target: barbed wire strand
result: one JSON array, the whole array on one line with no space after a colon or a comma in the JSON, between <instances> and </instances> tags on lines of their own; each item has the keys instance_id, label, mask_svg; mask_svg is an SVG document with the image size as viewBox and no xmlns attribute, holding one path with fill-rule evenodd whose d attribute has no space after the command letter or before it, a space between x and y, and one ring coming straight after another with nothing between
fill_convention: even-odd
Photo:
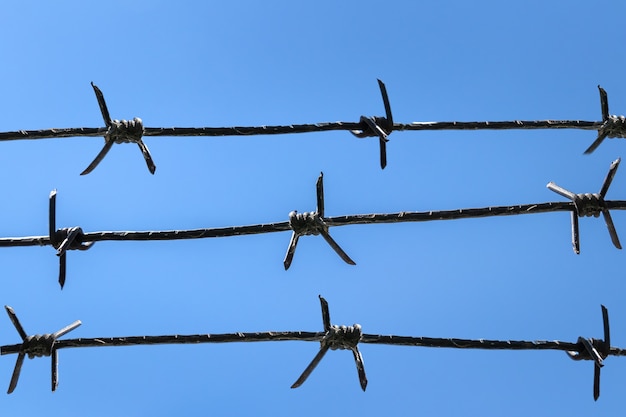
<instances>
[{"instance_id":1,"label":"barbed wire strand","mask_svg":"<svg viewBox=\"0 0 626 417\"><path fill-rule=\"evenodd\" d=\"M319 296L324 327L324 332L289 331L245 332L215 334L144 336L81 338L58 340L58 338L81 325L81 321L76 321L57 332L50 334L28 336L12 308L4 306L23 343L0 346L0 355L18 354L8 391L9 394L16 388L24 358L51 356L52 364L52 391L56 390L58 384L57 369L57 350L68 348L105 347L168 344L188 344L213 343L297 341L320 342L320 350L302 374L291 387L296 388L304 383L328 350L349 350L353 352L361 387L365 392L367 381L362 357L357 344L379 344L383 345L464 349L509 350L548 350L565 351L573 360L594 360L594 400L598 399L600 392L600 368L604 365L603 361L609 356L626 356L626 350L610 346L610 333L608 311L605 306L601 306L603 318L604 339L598 339L578 337L578 342L501 340L448 338L417 337L388 335L363 334L359 323L352 326L339 326L331 324L328 303L323 297Z\"/></svg>"},{"instance_id":2,"label":"barbed wire strand","mask_svg":"<svg viewBox=\"0 0 626 417\"><path fill-rule=\"evenodd\" d=\"M418 222L441 220L449 220L566 211L571 212L572 240L573 249L576 254L580 254L580 237L578 217L592 216L596 217L603 216L613 244L616 248L621 249L621 245L609 210L626 210L626 200L605 201L605 196L612 182L620 162L620 158L611 163L608 173L598 193L575 194L551 182L546 185L551 190L571 200L570 202L552 202L507 206L496 206L451 210L373 214L365 214L325 217L323 182L323 173L318 177L316 185L317 197L317 207L315 212L290 212L288 221L261 224L185 230L145 231L113 231L85 232L78 226L56 229L56 190L52 191L49 198L49 234L44 236L8 237L0 238L0 247L43 246L53 246L57 251L60 261L59 276L58 280L62 289L65 283L66 271L66 254L68 250L89 250L95 242L106 241L143 241L193 239L224 237L291 231L292 234L283 263L286 270L290 267L300 237L306 235L321 235L336 253L347 263L353 265L357 265L330 235L329 228L334 227L352 225Z\"/></svg>"},{"instance_id":3,"label":"barbed wire strand","mask_svg":"<svg viewBox=\"0 0 626 417\"><path fill-rule=\"evenodd\" d=\"M607 138L626 138L626 117L610 115L606 90L599 86L602 117L602 121L560 120L548 120L478 121L464 122L460 121L432 122L394 123L386 87L382 81L378 80L385 111L385 117L373 117L361 116L359 122L325 122L321 123L259 126L209 127L173 127L169 128L157 127L144 127L141 119L136 117L132 120L116 120L111 119L103 94L95 84L91 82L106 127L59 128L36 130L24 130L0 132L0 141L78 137L91 137L104 136L105 143L102 149L81 175L85 175L94 170L115 143L136 143L140 149L150 172L154 175L156 166L148 149L142 140L143 136L165 136L169 137L188 136L202 136L209 137L289 134L337 131L348 131L358 138L378 137L379 141L380 165L383 170L387 163L386 144L389 140L389 135L394 131L476 130L533 129L574 129L597 130L598 134L595 140L584 153L591 153Z\"/></svg>"}]
</instances>

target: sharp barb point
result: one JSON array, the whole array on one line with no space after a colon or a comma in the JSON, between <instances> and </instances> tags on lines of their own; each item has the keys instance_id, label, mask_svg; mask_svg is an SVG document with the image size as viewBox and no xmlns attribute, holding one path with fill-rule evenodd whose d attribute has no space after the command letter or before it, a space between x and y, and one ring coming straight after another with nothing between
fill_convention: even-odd
<instances>
[{"instance_id":1,"label":"sharp barb point","mask_svg":"<svg viewBox=\"0 0 626 417\"><path fill-rule=\"evenodd\" d=\"M593 386L594 401L597 401L600 395L600 375L601 369L598 365L594 365L594 388Z\"/></svg>"},{"instance_id":2,"label":"sharp barb point","mask_svg":"<svg viewBox=\"0 0 626 417\"><path fill-rule=\"evenodd\" d=\"M321 307L322 315L324 331L326 332L330 330L331 326L331 322L330 318L329 307L328 303L320 294L319 296Z\"/></svg>"},{"instance_id":3,"label":"sharp barb point","mask_svg":"<svg viewBox=\"0 0 626 417\"><path fill-rule=\"evenodd\" d=\"M601 305L602 314L603 318L604 342L604 355L608 355L610 351L610 346L611 342L610 337L610 328L608 310L604 305Z\"/></svg>"},{"instance_id":4,"label":"sharp barb point","mask_svg":"<svg viewBox=\"0 0 626 417\"><path fill-rule=\"evenodd\" d=\"M53 348L52 347L51 356L51 392L55 392L58 386L58 362L57 349Z\"/></svg>"},{"instance_id":5,"label":"sharp barb point","mask_svg":"<svg viewBox=\"0 0 626 417\"><path fill-rule=\"evenodd\" d=\"M317 208L317 212L319 216L323 218L325 213L324 187L323 178L323 172L321 172L316 182L316 190Z\"/></svg>"},{"instance_id":6,"label":"sharp barb point","mask_svg":"<svg viewBox=\"0 0 626 417\"><path fill-rule=\"evenodd\" d=\"M327 352L329 348L328 346L322 346L316 355L313 359L305 369L298 379L292 384L291 388L296 388L302 385L308 378L313 371L317 366Z\"/></svg>"},{"instance_id":7,"label":"sharp barb point","mask_svg":"<svg viewBox=\"0 0 626 417\"><path fill-rule=\"evenodd\" d=\"M598 87L600 95L601 106L602 120L604 121L608 119L610 114L609 112L608 97L606 90L604 90L599 84Z\"/></svg>"},{"instance_id":8,"label":"sharp barb point","mask_svg":"<svg viewBox=\"0 0 626 417\"><path fill-rule=\"evenodd\" d=\"M101 150L95 158L84 171L82 171L80 175L86 175L92 172L99 164L110 150L114 143L113 141L106 141L106 138L105 140L105 144Z\"/></svg>"},{"instance_id":9,"label":"sharp barb point","mask_svg":"<svg viewBox=\"0 0 626 417\"><path fill-rule=\"evenodd\" d=\"M15 365L10 382L7 392L7 394L11 394L16 388L18 383L21 370L25 357L25 353L20 352L17 357Z\"/></svg>"},{"instance_id":10,"label":"sharp barb point","mask_svg":"<svg viewBox=\"0 0 626 417\"><path fill-rule=\"evenodd\" d=\"M66 278L66 253L64 253L60 256L59 261L59 274L58 281L61 289L63 289L65 284Z\"/></svg>"},{"instance_id":11,"label":"sharp barb point","mask_svg":"<svg viewBox=\"0 0 626 417\"><path fill-rule=\"evenodd\" d=\"M292 232L292 233L286 254L283 262L285 271L289 269L293 260L299 238L299 236L296 232Z\"/></svg>"}]
</instances>

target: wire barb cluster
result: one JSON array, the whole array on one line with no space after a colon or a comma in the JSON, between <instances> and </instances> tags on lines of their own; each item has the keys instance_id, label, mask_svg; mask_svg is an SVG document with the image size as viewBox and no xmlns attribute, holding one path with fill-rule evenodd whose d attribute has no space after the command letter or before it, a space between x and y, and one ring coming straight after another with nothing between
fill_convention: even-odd
<instances>
[{"instance_id":1,"label":"wire barb cluster","mask_svg":"<svg viewBox=\"0 0 626 417\"><path fill-rule=\"evenodd\" d=\"M604 326L604 339L598 339L579 337L576 343L560 341L525 341L503 340L436 338L387 335L364 334L359 323L352 326L331 325L328 302L320 296L324 332L312 332L296 331L244 333L150 336L110 337L85 338L58 340L61 336L80 326L81 322L77 321L52 334L27 336L12 308L5 305L7 313L22 339L22 343L0 346L0 355L19 354L8 390L9 394L16 388L22 364L26 354L30 358L46 356L52 356L52 390L57 389L57 350L67 348L169 344L252 342L285 341L317 341L321 344L319 351L291 388L297 388L304 383L329 350L350 350L353 354L361 388L365 390L368 382L365 371L362 354L358 348L358 344L377 344L401 346L449 348L460 349L519 350L553 350L562 351L575 360L593 360L595 365L593 390L594 400L598 399L600 392L600 369L604 364L604 360L610 356L626 356L626 350L610 346L610 334L608 312L605 306L601 306Z\"/></svg>"},{"instance_id":2,"label":"wire barb cluster","mask_svg":"<svg viewBox=\"0 0 626 417\"><path fill-rule=\"evenodd\" d=\"M142 138L144 131L143 123L141 119L137 117L130 121L126 120L112 120L109 113L103 94L99 88L92 82L91 84L94 90L107 130L104 136L105 140L105 145L93 161L80 175L85 175L91 172L103 159L115 143L136 143L139 147L145 160L151 174L154 174L156 167L153 161L147 146L143 143Z\"/></svg>"},{"instance_id":3,"label":"wire barb cluster","mask_svg":"<svg viewBox=\"0 0 626 417\"><path fill-rule=\"evenodd\" d=\"M150 172L154 174L156 166L149 151L142 138L146 136L204 136L208 137L306 133L332 131L348 131L358 138L377 137L379 142L380 165L383 170L387 164L387 152L386 145L392 132L397 131L452 130L472 130L533 129L572 128L598 131L597 139L586 149L585 154L591 153L607 138L626 138L626 117L609 115L608 98L606 91L599 86L602 116L602 121L553 120L527 121L523 120L472 122L428 122L394 123L389 99L385 83L377 80L385 109L385 116L361 116L358 122L331 122L269 126L200 127L196 128L175 127L169 128L156 128L144 127L141 119L137 117L131 120L115 120L111 119L102 91L92 82L93 87L106 127L96 128L62 128L39 130L23 130L8 132L0 132L0 141L31 139L104 136L105 144L93 161L80 175L85 175L94 170L103 159L115 143L136 143L140 149Z\"/></svg>"},{"instance_id":4,"label":"wire barb cluster","mask_svg":"<svg viewBox=\"0 0 626 417\"><path fill-rule=\"evenodd\" d=\"M320 173L316 185L317 208L315 212L306 212L301 214L296 211L289 212L289 226L293 231L283 263L285 270L289 269L293 259L298 241L300 236L305 235L321 235L325 240L333 249L348 265L357 265L336 242L330 235L328 231L329 228L324 219L324 202L323 179L323 173Z\"/></svg>"},{"instance_id":5,"label":"wire barb cluster","mask_svg":"<svg viewBox=\"0 0 626 417\"><path fill-rule=\"evenodd\" d=\"M316 211L301 213L294 211L290 212L288 221L240 226L186 230L152 231L115 231L85 232L78 226L56 229L56 190L50 194L49 209L49 231L47 236L14 237L0 238L0 247L27 246L43 246L50 245L55 248L60 259L58 282L63 289L66 279L66 255L68 250L86 250L91 248L95 242L108 240L117 241L127 241L169 240L211 238L291 231L291 236L283 264L286 271L291 266L299 238L305 235L321 235L346 264L356 265L355 261L347 254L331 236L328 230L332 227L365 224L418 222L440 220L446 220L565 211L571 212L573 249L576 254L580 254L580 237L578 217L589 216L597 217L602 213L612 241L616 248L621 249L621 245L609 210L626 210L626 200L606 201L605 197L619 166L620 159L613 161L599 192L592 194L575 194L551 182L546 186L551 190L571 200L570 202L551 202L510 206L494 206L479 208L418 212L403 211L396 213L374 214L361 214L331 217L325 217L323 179L323 172L316 181L317 201Z\"/></svg>"},{"instance_id":6,"label":"wire barb cluster","mask_svg":"<svg viewBox=\"0 0 626 417\"><path fill-rule=\"evenodd\" d=\"M597 218L602 213L612 241L616 248L622 249L609 209L608 209L604 199L613 180L621 159L619 158L613 162L599 192L595 193L575 194L551 182L546 185L551 190L573 201L575 209L572 213L571 217L572 225L572 242L575 253L580 254L580 243L578 217L592 216Z\"/></svg>"},{"instance_id":7,"label":"wire barb cluster","mask_svg":"<svg viewBox=\"0 0 626 417\"><path fill-rule=\"evenodd\" d=\"M11 307L5 306L10 319L23 341L19 348L18 355L7 393L9 394L13 392L17 385L24 359L27 354L30 360L36 357L51 356L51 388L54 392L58 385L58 365L57 348L55 344L58 338L80 326L82 322L76 321L60 330L54 333L50 334L28 336L24 330L17 316Z\"/></svg>"},{"instance_id":8,"label":"wire barb cluster","mask_svg":"<svg viewBox=\"0 0 626 417\"><path fill-rule=\"evenodd\" d=\"M59 258L59 270L58 281L61 287L64 288L66 277L66 252L69 250L88 250L96 242L83 242L84 234L81 227L73 227L56 229L56 189L50 193L49 200L49 237L50 245L58 251L56 253Z\"/></svg>"},{"instance_id":9,"label":"wire barb cluster","mask_svg":"<svg viewBox=\"0 0 626 417\"><path fill-rule=\"evenodd\" d=\"M591 153L603 142L605 138L626 138L626 118L623 116L618 116L610 115L608 100L608 96L605 90L598 85L600 95L602 118L602 124L598 130L598 136L597 138L584 153L589 154Z\"/></svg>"},{"instance_id":10,"label":"wire barb cluster","mask_svg":"<svg viewBox=\"0 0 626 417\"><path fill-rule=\"evenodd\" d=\"M325 355L329 349L334 350L340 349L345 350L350 350L353 354L357 369L360 385L363 391L365 391L368 383L364 367L362 356L357 346L362 337L362 332L361 327L358 323L351 326L339 326L331 324L328 303L323 297L319 296L322 310L322 315L325 334L320 342L320 349L316 355L301 375L290 388L297 388L303 384Z\"/></svg>"}]
</instances>

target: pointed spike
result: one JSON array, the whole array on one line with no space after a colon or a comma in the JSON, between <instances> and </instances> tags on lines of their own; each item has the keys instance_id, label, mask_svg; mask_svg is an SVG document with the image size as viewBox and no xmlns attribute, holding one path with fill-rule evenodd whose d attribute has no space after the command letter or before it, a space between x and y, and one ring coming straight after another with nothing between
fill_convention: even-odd
<instances>
[{"instance_id":1,"label":"pointed spike","mask_svg":"<svg viewBox=\"0 0 626 417\"><path fill-rule=\"evenodd\" d=\"M599 85L598 84L598 89L600 94L601 108L602 116L602 120L604 121L608 119L610 115L609 113L608 96L605 90Z\"/></svg>"},{"instance_id":2,"label":"pointed spike","mask_svg":"<svg viewBox=\"0 0 626 417\"><path fill-rule=\"evenodd\" d=\"M79 320L77 320L72 323L66 326L53 334L54 338L56 339L72 331L82 325L82 322Z\"/></svg>"},{"instance_id":3,"label":"pointed spike","mask_svg":"<svg viewBox=\"0 0 626 417\"><path fill-rule=\"evenodd\" d=\"M296 232L292 232L292 233L288 247L287 252L283 261L285 271L289 269L293 259L299 238L299 236Z\"/></svg>"},{"instance_id":4,"label":"pointed spike","mask_svg":"<svg viewBox=\"0 0 626 417\"><path fill-rule=\"evenodd\" d=\"M605 133L599 132L598 136L594 142L584 151L584 154L590 154L594 152L600 145L608 135L608 133Z\"/></svg>"},{"instance_id":5,"label":"pointed spike","mask_svg":"<svg viewBox=\"0 0 626 417\"><path fill-rule=\"evenodd\" d=\"M322 236L331 247L341 258L345 262L350 265L357 265L347 254L336 242L329 234L325 228L320 230L320 233Z\"/></svg>"},{"instance_id":6,"label":"pointed spike","mask_svg":"<svg viewBox=\"0 0 626 417\"><path fill-rule=\"evenodd\" d=\"M613 180L618 168L621 161L620 157L611 163L608 173L604 180L601 188L599 194L602 199L604 199L607 192Z\"/></svg>"},{"instance_id":7,"label":"pointed spike","mask_svg":"<svg viewBox=\"0 0 626 417\"><path fill-rule=\"evenodd\" d=\"M323 172L321 172L316 182L316 190L317 206L316 211L320 217L324 217L325 210L324 191L323 176Z\"/></svg>"},{"instance_id":8,"label":"pointed spike","mask_svg":"<svg viewBox=\"0 0 626 417\"><path fill-rule=\"evenodd\" d=\"M307 379L325 355L329 348L328 346L321 346L319 351L307 367L296 381L291 387L292 389L301 386Z\"/></svg>"},{"instance_id":9,"label":"pointed spike","mask_svg":"<svg viewBox=\"0 0 626 417\"><path fill-rule=\"evenodd\" d=\"M363 391L365 391L367 386L368 381L366 375L362 355L356 346L352 351L357 369L360 385Z\"/></svg>"},{"instance_id":10,"label":"pointed spike","mask_svg":"<svg viewBox=\"0 0 626 417\"><path fill-rule=\"evenodd\" d=\"M580 254L580 246L579 223L578 216L575 211L572 211L571 214L572 238L573 249L576 254Z\"/></svg>"},{"instance_id":11,"label":"pointed spike","mask_svg":"<svg viewBox=\"0 0 626 417\"><path fill-rule=\"evenodd\" d=\"M107 141L105 137L105 144L101 150L95 158L84 171L82 171L80 175L86 175L93 171L99 164L110 150L114 143L113 141Z\"/></svg>"},{"instance_id":12,"label":"pointed spike","mask_svg":"<svg viewBox=\"0 0 626 417\"><path fill-rule=\"evenodd\" d=\"M603 209L602 211L604 219L608 229L612 242L617 249L622 249L622 247L613 222L612 217L608 209Z\"/></svg>"},{"instance_id":13,"label":"pointed spike","mask_svg":"<svg viewBox=\"0 0 626 417\"><path fill-rule=\"evenodd\" d=\"M600 395L600 375L601 369L598 365L594 364L594 384L593 389L594 401L597 401Z\"/></svg>"},{"instance_id":14,"label":"pointed spike","mask_svg":"<svg viewBox=\"0 0 626 417\"><path fill-rule=\"evenodd\" d=\"M150 173L154 175L156 168L150 153L147 147L143 141L139 140L137 143L140 149L145 160Z\"/></svg>"},{"instance_id":15,"label":"pointed spike","mask_svg":"<svg viewBox=\"0 0 626 417\"><path fill-rule=\"evenodd\" d=\"M604 342L604 348L602 353L608 356L610 349L611 340L610 339L610 329L608 312L607 308L603 305L601 305L602 314L603 318Z\"/></svg>"},{"instance_id":16,"label":"pointed spike","mask_svg":"<svg viewBox=\"0 0 626 417\"><path fill-rule=\"evenodd\" d=\"M387 162L386 141L381 138L379 138L379 145L380 159L380 163L381 169L385 169Z\"/></svg>"},{"instance_id":17,"label":"pointed spike","mask_svg":"<svg viewBox=\"0 0 626 417\"><path fill-rule=\"evenodd\" d=\"M26 341L28 338L28 336L21 324L17 316L12 307L5 305L5 309L7 312L12 323L16 329L22 340L22 341Z\"/></svg>"},{"instance_id":18,"label":"pointed spike","mask_svg":"<svg viewBox=\"0 0 626 417\"><path fill-rule=\"evenodd\" d=\"M59 272L58 281L61 288L62 289L63 289L65 284L66 278L66 253L64 253L60 256L59 261Z\"/></svg>"},{"instance_id":19,"label":"pointed spike","mask_svg":"<svg viewBox=\"0 0 626 417\"><path fill-rule=\"evenodd\" d=\"M331 323L329 311L329 306L327 301L320 295L318 295L320 302L321 306L324 331L327 332L329 331L331 327Z\"/></svg>"},{"instance_id":20,"label":"pointed spike","mask_svg":"<svg viewBox=\"0 0 626 417\"><path fill-rule=\"evenodd\" d=\"M101 113L106 126L109 127L111 126L111 119L103 94L99 88L92 82L90 82L96 96Z\"/></svg>"},{"instance_id":21,"label":"pointed spike","mask_svg":"<svg viewBox=\"0 0 626 417\"><path fill-rule=\"evenodd\" d=\"M386 117L389 127L388 135L393 129L393 118L392 114L389 100L385 84L379 79L377 79L381 93L385 109Z\"/></svg>"},{"instance_id":22,"label":"pointed spike","mask_svg":"<svg viewBox=\"0 0 626 417\"><path fill-rule=\"evenodd\" d=\"M11 394L15 389L17 385L21 371L25 356L25 353L19 352L12 375L8 389L6 394Z\"/></svg>"},{"instance_id":23,"label":"pointed spike","mask_svg":"<svg viewBox=\"0 0 626 417\"><path fill-rule=\"evenodd\" d=\"M577 195L559 186L555 183L553 182L549 182L546 186L547 188L556 193L560 195L573 201L575 200L576 196Z\"/></svg>"},{"instance_id":24,"label":"pointed spike","mask_svg":"<svg viewBox=\"0 0 626 417\"><path fill-rule=\"evenodd\" d=\"M56 390L58 386L58 360L57 351L58 350L53 347L51 353L51 390L52 392L56 391Z\"/></svg>"},{"instance_id":25,"label":"pointed spike","mask_svg":"<svg viewBox=\"0 0 626 417\"><path fill-rule=\"evenodd\" d=\"M56 244L56 200L57 190L55 189L50 192L49 198L49 238L53 246Z\"/></svg>"}]
</instances>

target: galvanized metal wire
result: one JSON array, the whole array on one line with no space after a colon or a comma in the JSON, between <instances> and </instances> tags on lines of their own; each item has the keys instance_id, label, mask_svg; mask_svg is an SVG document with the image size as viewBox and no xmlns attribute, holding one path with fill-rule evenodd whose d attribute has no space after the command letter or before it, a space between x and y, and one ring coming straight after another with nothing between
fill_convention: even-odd
<instances>
[{"instance_id":1,"label":"galvanized metal wire","mask_svg":"<svg viewBox=\"0 0 626 417\"><path fill-rule=\"evenodd\" d=\"M52 334L28 336L12 308L5 306L11 320L22 339L22 343L0 346L0 355L17 354L18 356L9 386L8 393L13 392L17 385L24 359L46 356L52 356L52 379L51 390L56 390L58 384L57 361L57 350L72 348L130 346L141 345L217 343L294 341L320 342L320 350L291 387L296 388L303 384L328 351L340 349L353 351L361 388L366 390L367 380L362 356L358 344L377 344L397 346L430 347L458 349L515 350L553 350L566 352L573 360L594 360L594 400L600 396L600 368L604 365L603 361L609 356L626 356L626 349L610 346L610 332L608 310L602 305L604 339L598 339L579 337L576 342L472 339L419 337L369 334L362 333L359 323L352 326L339 326L331 324L328 302L320 296L324 332L292 331L243 332L216 334L107 337L64 339L58 338L80 326L81 322L77 321Z\"/></svg>"},{"instance_id":2,"label":"galvanized metal wire","mask_svg":"<svg viewBox=\"0 0 626 417\"><path fill-rule=\"evenodd\" d=\"M290 231L291 237L283 263L285 269L289 269L294 256L299 238L306 235L320 235L345 262L352 265L357 264L338 243L330 236L330 228L351 225L421 222L440 220L452 220L498 216L505 216L565 211L571 213L572 235L572 245L575 253L580 253L580 237L578 217L603 215L612 243L616 248L621 249L621 244L610 211L626 209L626 200L604 200L620 163L619 159L612 162L607 175L598 193L576 194L551 182L546 186L551 190L569 199L569 202L549 202L517 205L433 211L361 214L326 217L322 173L318 178L316 185L317 209L313 212L290 212L288 221L238 226L184 230L142 231L109 231L87 232L77 226L58 229L56 225L56 191L51 192L49 200L49 235L0 238L0 247L35 246L54 246L60 259L59 282L63 288L66 277L66 255L68 250L89 250L96 242L107 241L141 241L195 239L237 236Z\"/></svg>"},{"instance_id":3,"label":"galvanized metal wire","mask_svg":"<svg viewBox=\"0 0 626 417\"><path fill-rule=\"evenodd\" d=\"M38 130L24 130L0 132L0 141L25 140L77 137L104 137L105 143L102 149L81 175L87 174L97 167L115 143L136 143L141 151L150 173L155 174L156 166L147 147L141 137L164 136L168 137L189 136L217 137L228 136L272 135L337 131L348 131L358 138L378 137L380 148L380 166L384 169L387 164L387 154L386 145L392 132L399 131L473 130L538 129L578 129L599 131L595 140L584 153L591 153L607 138L626 138L626 117L609 114L607 92L599 86L602 120L598 121L562 120L468 121L394 123L389 99L385 84L378 80L380 90L385 110L385 116L361 116L358 122L327 122L307 124L218 127L144 127L141 119L136 117L131 120L112 120L102 92L93 82L93 87L106 127L55 128Z\"/></svg>"}]
</instances>

